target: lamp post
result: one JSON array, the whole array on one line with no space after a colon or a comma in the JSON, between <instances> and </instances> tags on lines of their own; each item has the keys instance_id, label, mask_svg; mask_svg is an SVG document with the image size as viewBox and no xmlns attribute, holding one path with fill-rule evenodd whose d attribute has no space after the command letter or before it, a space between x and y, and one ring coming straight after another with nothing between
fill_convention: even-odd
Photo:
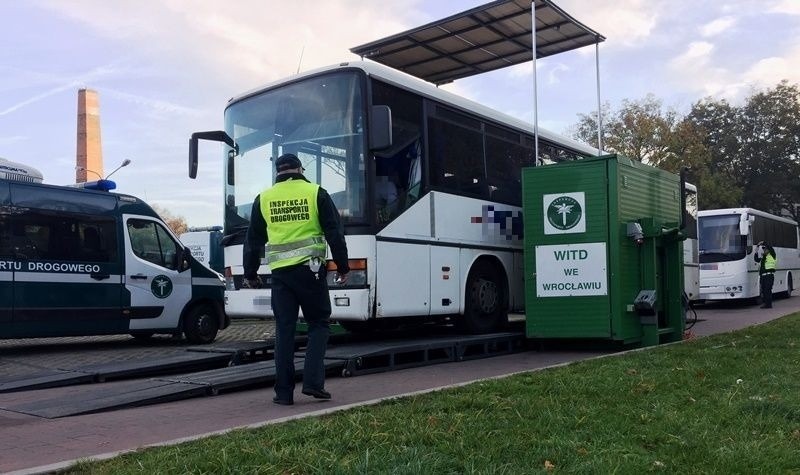
<instances>
[{"instance_id":1,"label":"lamp post","mask_svg":"<svg viewBox=\"0 0 800 475\"><path fill-rule=\"evenodd\" d=\"M93 170L89 169L85 167L80 166L76 166L75 169L77 171L81 171L90 172L96 175L99 179L103 179L103 177L97 172Z\"/></svg>"},{"instance_id":2,"label":"lamp post","mask_svg":"<svg viewBox=\"0 0 800 475\"><path fill-rule=\"evenodd\" d=\"M83 171L90 172L97 176L101 180L108 179L112 175L122 168L131 164L131 159L124 159L120 165L107 175L105 178L95 171L82 166L76 166L75 169L77 171Z\"/></svg>"},{"instance_id":3,"label":"lamp post","mask_svg":"<svg viewBox=\"0 0 800 475\"><path fill-rule=\"evenodd\" d=\"M116 172L122 168L129 165L132 161L129 159L124 159L122 163L115 169L106 176L105 179L107 179Z\"/></svg>"}]
</instances>

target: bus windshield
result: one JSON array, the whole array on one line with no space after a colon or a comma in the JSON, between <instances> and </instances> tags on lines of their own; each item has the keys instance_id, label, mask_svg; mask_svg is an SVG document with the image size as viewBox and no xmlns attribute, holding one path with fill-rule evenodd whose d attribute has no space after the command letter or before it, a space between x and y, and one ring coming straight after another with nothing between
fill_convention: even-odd
<instances>
[{"instance_id":1,"label":"bus windshield","mask_svg":"<svg viewBox=\"0 0 800 475\"><path fill-rule=\"evenodd\" d=\"M745 257L747 249L745 236L740 235L739 228L739 215L725 215L723 216L700 216L699 221L699 262L704 263L730 261L738 260Z\"/></svg>"},{"instance_id":2,"label":"bus windshield","mask_svg":"<svg viewBox=\"0 0 800 475\"><path fill-rule=\"evenodd\" d=\"M366 195L364 153L365 147L361 76L354 72L339 72L334 74L314 77L261 93L232 104L225 111L225 130L239 146L239 154L234 156L232 149L226 158L225 213L225 234L230 235L245 228L249 221L253 201L259 193L273 184L275 179L274 160L284 153L294 153L299 157L305 169L304 175L309 181L320 184L332 197L343 219L343 225L365 221Z\"/></svg>"}]
</instances>

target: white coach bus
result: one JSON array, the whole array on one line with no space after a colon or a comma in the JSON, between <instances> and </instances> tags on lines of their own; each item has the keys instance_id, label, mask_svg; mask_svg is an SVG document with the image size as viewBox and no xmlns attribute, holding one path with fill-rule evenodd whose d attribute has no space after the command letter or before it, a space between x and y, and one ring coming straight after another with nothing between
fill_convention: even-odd
<instances>
[{"instance_id":1,"label":"white coach bus","mask_svg":"<svg viewBox=\"0 0 800 475\"><path fill-rule=\"evenodd\" d=\"M798 245L798 226L795 221L750 208L734 208L699 211L699 220L700 298L706 300L744 299L760 297L758 266L753 257L754 245L763 240L775 249L778 261L773 288L773 292L789 297L793 290L793 279L800 275L800 249Z\"/></svg>"},{"instance_id":2,"label":"white coach bus","mask_svg":"<svg viewBox=\"0 0 800 475\"><path fill-rule=\"evenodd\" d=\"M372 62L352 62L300 74L231 99L224 113L225 131L194 133L190 142L190 177L197 174L197 139L225 142L225 180L224 257L227 282L226 313L233 317L271 315L268 266L262 264L259 273L267 289L242 289L242 246L254 197L275 181L273 160L284 153L294 153L302 160L306 177L328 190L337 206L343 220L352 271L345 286L329 280L334 319L349 329L358 330L406 317L457 318L469 332L488 332L502 325L509 311L521 311L524 305L522 243L521 168L534 165L534 132L531 125L452 94L402 72ZM541 130L539 144L539 164L596 156L597 149Z\"/></svg>"}]
</instances>

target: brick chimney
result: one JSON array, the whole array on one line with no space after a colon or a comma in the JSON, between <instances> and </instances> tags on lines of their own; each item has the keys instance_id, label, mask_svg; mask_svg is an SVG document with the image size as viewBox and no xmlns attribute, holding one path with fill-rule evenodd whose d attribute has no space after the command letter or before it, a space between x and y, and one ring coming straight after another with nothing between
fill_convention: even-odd
<instances>
[{"instance_id":1,"label":"brick chimney","mask_svg":"<svg viewBox=\"0 0 800 475\"><path fill-rule=\"evenodd\" d=\"M76 183L91 181L103 178L104 174L102 155L99 107L99 97L96 91L88 89L80 89L78 93L77 134L76 173Z\"/></svg>"}]
</instances>

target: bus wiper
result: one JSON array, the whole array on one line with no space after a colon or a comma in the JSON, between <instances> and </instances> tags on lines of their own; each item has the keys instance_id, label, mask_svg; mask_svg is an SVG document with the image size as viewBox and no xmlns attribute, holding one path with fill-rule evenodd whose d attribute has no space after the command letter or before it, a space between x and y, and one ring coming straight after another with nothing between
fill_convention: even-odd
<instances>
[{"instance_id":1,"label":"bus wiper","mask_svg":"<svg viewBox=\"0 0 800 475\"><path fill-rule=\"evenodd\" d=\"M231 227L229 233L224 236L221 240L221 244L224 246L235 244L243 242L244 237L249 227L249 223L243 223Z\"/></svg>"}]
</instances>

